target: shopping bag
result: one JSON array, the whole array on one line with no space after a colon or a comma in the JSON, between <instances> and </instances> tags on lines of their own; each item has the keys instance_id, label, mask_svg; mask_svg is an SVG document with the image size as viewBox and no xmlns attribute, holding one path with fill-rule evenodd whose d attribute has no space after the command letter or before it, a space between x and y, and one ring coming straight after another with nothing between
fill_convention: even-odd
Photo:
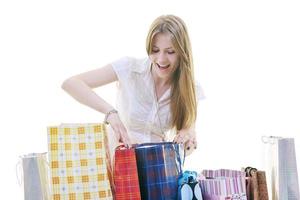
<instances>
[{"instance_id":1,"label":"shopping bag","mask_svg":"<svg viewBox=\"0 0 300 200\"><path fill-rule=\"evenodd\" d=\"M200 185L204 200L238 200L236 199L243 200L247 200L246 191L245 172L235 170L221 169L219 170L204 170L202 171L202 175L207 178L199 180Z\"/></svg>"},{"instance_id":2,"label":"shopping bag","mask_svg":"<svg viewBox=\"0 0 300 200\"><path fill-rule=\"evenodd\" d=\"M128 148L123 145L121 145L116 148L115 152L114 165L113 175L115 195L115 200L139 200L141 199L140 194L139 182L135 151L134 148Z\"/></svg>"},{"instance_id":3,"label":"shopping bag","mask_svg":"<svg viewBox=\"0 0 300 200\"><path fill-rule=\"evenodd\" d=\"M135 149L138 169L141 197L144 200L177 200L178 182L179 175L182 173L182 168L184 160L184 152L183 145L170 142L164 142L160 143L148 143L137 145Z\"/></svg>"},{"instance_id":4,"label":"shopping bag","mask_svg":"<svg viewBox=\"0 0 300 200\"><path fill-rule=\"evenodd\" d=\"M297 167L294 138L287 138L270 136L270 137L263 136L262 138L265 149L266 155L265 160L266 172L268 187L270 194L272 200L300 200L299 192L299 188Z\"/></svg>"},{"instance_id":5,"label":"shopping bag","mask_svg":"<svg viewBox=\"0 0 300 200\"><path fill-rule=\"evenodd\" d=\"M202 194L199 182L197 180L197 172L193 171L184 171L180 176L178 181L179 187L178 196L179 194L179 200L203 200L202 195Z\"/></svg>"},{"instance_id":6,"label":"shopping bag","mask_svg":"<svg viewBox=\"0 0 300 200\"><path fill-rule=\"evenodd\" d=\"M259 200L268 200L269 198L267 186L267 182L266 178L265 171L257 171L257 180L258 186Z\"/></svg>"},{"instance_id":7,"label":"shopping bag","mask_svg":"<svg viewBox=\"0 0 300 200\"><path fill-rule=\"evenodd\" d=\"M266 180L265 171L258 170L255 168L250 167L246 167L244 170L246 174L246 187L247 199L250 200L266 200L270 199L268 197L267 183Z\"/></svg>"},{"instance_id":8,"label":"shopping bag","mask_svg":"<svg viewBox=\"0 0 300 200\"><path fill-rule=\"evenodd\" d=\"M109 165L108 157L105 146L106 144L106 130L104 124L63 124L61 125L48 127L48 136L49 158L52 192L52 200L72 200L103 199L107 200L112 199L112 192L109 179L110 177L107 162Z\"/></svg>"},{"instance_id":9,"label":"shopping bag","mask_svg":"<svg viewBox=\"0 0 300 200\"><path fill-rule=\"evenodd\" d=\"M18 165L22 166L22 171L23 177L21 178L23 182L24 188L24 200L50 200L49 185L48 169L49 169L47 160L47 156L46 153L33 153L21 156L20 157L20 161Z\"/></svg>"}]
</instances>

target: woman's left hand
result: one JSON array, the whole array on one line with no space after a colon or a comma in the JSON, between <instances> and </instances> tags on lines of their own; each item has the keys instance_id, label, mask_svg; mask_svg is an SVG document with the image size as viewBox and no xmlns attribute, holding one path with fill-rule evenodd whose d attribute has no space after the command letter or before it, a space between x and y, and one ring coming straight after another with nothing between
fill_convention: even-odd
<instances>
[{"instance_id":1,"label":"woman's left hand","mask_svg":"<svg viewBox=\"0 0 300 200\"><path fill-rule=\"evenodd\" d=\"M173 142L181 144L185 144L184 145L186 151L186 155L188 155L194 150L197 148L197 144L196 133L194 128L186 128L188 129L183 129L178 132L175 137L173 141Z\"/></svg>"},{"instance_id":2,"label":"woman's left hand","mask_svg":"<svg viewBox=\"0 0 300 200\"><path fill-rule=\"evenodd\" d=\"M173 142L181 144L185 144L186 142L191 141L196 138L196 134L194 128L185 128L187 129L183 129L179 130L174 138Z\"/></svg>"},{"instance_id":3,"label":"woman's left hand","mask_svg":"<svg viewBox=\"0 0 300 200\"><path fill-rule=\"evenodd\" d=\"M186 156L190 155L197 147L197 142L196 135L195 137L187 141L184 146L185 148Z\"/></svg>"}]
</instances>

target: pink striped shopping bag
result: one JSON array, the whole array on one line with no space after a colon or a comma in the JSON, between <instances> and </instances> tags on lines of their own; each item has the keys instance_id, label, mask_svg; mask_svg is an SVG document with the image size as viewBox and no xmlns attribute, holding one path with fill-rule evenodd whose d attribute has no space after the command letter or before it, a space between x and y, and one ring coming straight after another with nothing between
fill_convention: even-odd
<instances>
[{"instance_id":1,"label":"pink striped shopping bag","mask_svg":"<svg viewBox=\"0 0 300 200\"><path fill-rule=\"evenodd\" d=\"M245 177L245 172L232 170L222 169L218 170L203 170L202 173L203 176L207 178L200 180L199 181L200 185L203 196L203 200L247 200L246 194Z\"/></svg>"}]
</instances>

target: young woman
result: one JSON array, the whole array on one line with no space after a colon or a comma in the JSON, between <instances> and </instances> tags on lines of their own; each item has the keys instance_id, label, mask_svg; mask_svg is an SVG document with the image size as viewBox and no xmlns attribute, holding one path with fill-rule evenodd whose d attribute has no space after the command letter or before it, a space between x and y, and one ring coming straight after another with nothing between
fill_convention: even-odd
<instances>
[{"instance_id":1,"label":"young woman","mask_svg":"<svg viewBox=\"0 0 300 200\"><path fill-rule=\"evenodd\" d=\"M193 66L193 61L190 41L185 23L179 17L172 15L164 15L155 19L151 26L147 37L146 46L148 57L144 59L138 59L129 57L125 57L111 63L101 68L74 76L64 81L62 88L77 100L82 103L100 112L105 114L105 122L110 125L109 137L111 149L114 149L118 142L122 142L127 145L137 143L166 141L171 140L177 143L184 143L188 154L197 147L195 128L195 123L197 115L197 101L203 97L202 91L200 86L195 84ZM115 108L95 93L92 89L118 80L118 90L117 107Z\"/></svg>"}]
</instances>

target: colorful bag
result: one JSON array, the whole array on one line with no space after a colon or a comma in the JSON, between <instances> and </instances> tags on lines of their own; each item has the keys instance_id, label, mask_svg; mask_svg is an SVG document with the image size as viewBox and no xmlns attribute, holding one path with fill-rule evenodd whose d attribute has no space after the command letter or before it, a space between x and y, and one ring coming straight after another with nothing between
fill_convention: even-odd
<instances>
[{"instance_id":1,"label":"colorful bag","mask_svg":"<svg viewBox=\"0 0 300 200\"><path fill-rule=\"evenodd\" d=\"M270 136L271 137L265 137L265 135L262 139L266 148L266 157L265 161L267 170L266 171L267 181L268 185L268 189L270 192L271 199L276 200L300 200L299 191L298 174L297 169L297 165L295 151L295 144L293 138L286 138Z\"/></svg>"},{"instance_id":2,"label":"colorful bag","mask_svg":"<svg viewBox=\"0 0 300 200\"><path fill-rule=\"evenodd\" d=\"M206 179L200 180L199 181L204 200L238 200L236 199L243 200L247 200L246 192L245 177L245 172L233 170L219 169L221 170L203 170L202 173L205 178L206 176Z\"/></svg>"},{"instance_id":3,"label":"colorful bag","mask_svg":"<svg viewBox=\"0 0 300 200\"><path fill-rule=\"evenodd\" d=\"M179 178L179 190L178 192L179 198L177 199L182 200L203 200L202 195L202 194L199 182L197 180L197 173L194 171L185 171Z\"/></svg>"},{"instance_id":4,"label":"colorful bag","mask_svg":"<svg viewBox=\"0 0 300 200\"><path fill-rule=\"evenodd\" d=\"M115 193L115 200L141 200L140 193L138 174L136 159L135 152L134 148L126 148L123 144L122 146L118 146L115 151L114 171L113 174Z\"/></svg>"},{"instance_id":5,"label":"colorful bag","mask_svg":"<svg viewBox=\"0 0 300 200\"><path fill-rule=\"evenodd\" d=\"M104 124L62 124L64 125L48 127L49 160L51 172L52 200L72 200L103 199L107 200L112 199L112 195L107 165L107 158L105 146L106 142L106 130Z\"/></svg>"},{"instance_id":6,"label":"colorful bag","mask_svg":"<svg viewBox=\"0 0 300 200\"><path fill-rule=\"evenodd\" d=\"M137 145L135 149L138 169L140 188L141 192L141 196L143 200L177 200L178 182L179 175L182 173L182 168L184 156L184 152L183 145L170 142L164 142L160 143L148 143Z\"/></svg>"},{"instance_id":7,"label":"colorful bag","mask_svg":"<svg viewBox=\"0 0 300 200\"><path fill-rule=\"evenodd\" d=\"M268 194L266 178L265 173L264 171L258 171L256 168L248 167L246 169L245 167L246 177L246 187L247 199L250 200L268 200Z\"/></svg>"},{"instance_id":8,"label":"colorful bag","mask_svg":"<svg viewBox=\"0 0 300 200\"><path fill-rule=\"evenodd\" d=\"M23 176L22 178L24 182L24 200L50 200L49 182L48 171L49 167L47 161L46 153L31 153L31 154L20 156L21 161L19 162L22 166Z\"/></svg>"}]
</instances>

